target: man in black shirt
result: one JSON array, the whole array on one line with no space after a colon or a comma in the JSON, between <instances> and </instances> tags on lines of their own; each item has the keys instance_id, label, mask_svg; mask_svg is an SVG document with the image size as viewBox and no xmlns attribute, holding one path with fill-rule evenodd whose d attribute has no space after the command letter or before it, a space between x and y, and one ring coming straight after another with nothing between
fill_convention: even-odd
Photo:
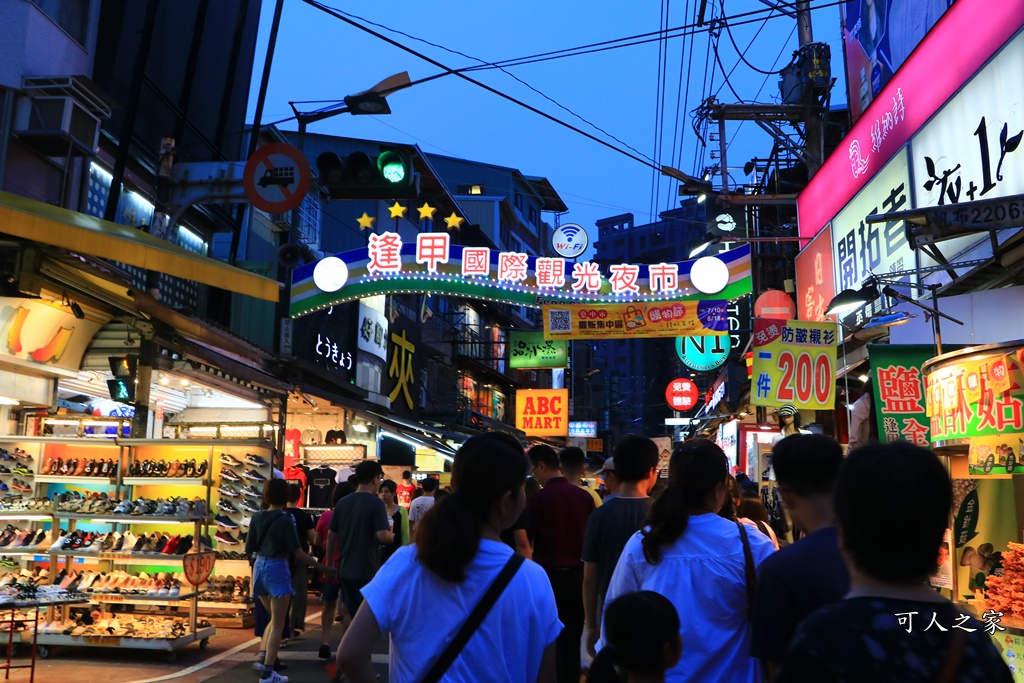
<instances>
[{"instance_id":1,"label":"man in black shirt","mask_svg":"<svg viewBox=\"0 0 1024 683\"><path fill-rule=\"evenodd\" d=\"M659 447L649 438L632 435L620 440L610 460L614 461L614 473L618 486L617 494L605 499L604 504L591 514L587 523L581 559L584 563L583 595L585 619L584 632L587 650L591 657L595 656L595 646L599 637L604 598L620 555L627 541L641 528L649 508L649 493L658 479Z\"/></svg>"},{"instance_id":2,"label":"man in black shirt","mask_svg":"<svg viewBox=\"0 0 1024 683\"><path fill-rule=\"evenodd\" d=\"M779 683L822 683L832 681L870 681L874 683L932 683L940 680L961 683L1011 683L1013 676L990 636L1002 614L992 611L983 613L987 626L928 586L928 576L935 572L952 505L952 488L948 473L934 453L902 441L885 444L868 444L848 455L842 463L833 496L842 552L850 574L850 590L843 599L809 614L798 626L778 679ZM813 572L825 572L819 565Z\"/></svg>"},{"instance_id":3,"label":"man in black shirt","mask_svg":"<svg viewBox=\"0 0 1024 683\"><path fill-rule=\"evenodd\" d=\"M842 459L841 447L835 440L821 435L797 434L784 438L774 446L772 456L779 494L794 524L804 535L801 539L767 558L759 567L753 619L752 655L760 658L767 663L770 676L774 677L782 664L798 623L815 609L840 600L849 587L849 575L839 549L832 502L833 490Z\"/></svg>"},{"instance_id":4,"label":"man in black shirt","mask_svg":"<svg viewBox=\"0 0 1024 683\"><path fill-rule=\"evenodd\" d=\"M294 593L291 609L290 618L291 627L296 633L305 631L305 621L307 608L308 590L308 578L307 565L298 562L293 564L292 571L292 578ZM288 504L285 511L293 517L301 549L308 554L315 535L315 526L311 516L297 506L303 490L298 484L290 483Z\"/></svg>"},{"instance_id":5,"label":"man in black shirt","mask_svg":"<svg viewBox=\"0 0 1024 683\"><path fill-rule=\"evenodd\" d=\"M356 466L354 475L359 483L354 493L343 498L338 502L330 522L326 552L326 562L333 562L335 548L339 548L340 558L338 573L342 602L347 612L342 619L346 629L362 601L361 589L373 578L380 566L380 546L392 543L394 535L389 526L386 507L377 494L384 475L379 462L365 459Z\"/></svg>"}]
</instances>

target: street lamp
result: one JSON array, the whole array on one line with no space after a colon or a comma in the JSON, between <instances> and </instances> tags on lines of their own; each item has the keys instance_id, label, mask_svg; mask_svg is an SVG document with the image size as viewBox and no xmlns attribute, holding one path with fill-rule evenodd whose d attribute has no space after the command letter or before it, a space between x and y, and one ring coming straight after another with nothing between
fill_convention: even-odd
<instances>
[{"instance_id":1,"label":"street lamp","mask_svg":"<svg viewBox=\"0 0 1024 683\"><path fill-rule=\"evenodd\" d=\"M896 290L894 286L909 286L901 279L907 276L926 274L942 270L975 266L987 262L984 258L957 263L929 266L911 270L895 271L882 275L871 275L862 287L858 289L851 288L842 291L833 298L826 309L826 315L836 314L840 316L851 312L876 299L880 294L913 305L926 311L931 317L934 339L938 356L942 355L940 317L962 326L963 322L938 310L936 291L938 286L928 286L932 294L931 306L923 304ZM906 322L906 319L895 319L890 323L877 326L892 326Z\"/></svg>"}]
</instances>

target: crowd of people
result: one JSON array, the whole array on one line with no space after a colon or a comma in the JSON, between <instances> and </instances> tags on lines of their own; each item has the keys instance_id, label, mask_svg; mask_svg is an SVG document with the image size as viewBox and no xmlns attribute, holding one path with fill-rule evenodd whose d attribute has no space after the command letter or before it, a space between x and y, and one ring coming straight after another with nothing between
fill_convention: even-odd
<instances>
[{"instance_id":1,"label":"crowd of people","mask_svg":"<svg viewBox=\"0 0 1024 683\"><path fill-rule=\"evenodd\" d=\"M469 681L758 683L765 682L1010 682L1012 678L985 626L929 587L952 505L952 486L944 465L930 451L905 443L870 443L845 456L834 439L794 430L772 446L773 483L797 540L789 542L773 528L755 482L733 476L723 450L706 438L682 442L672 452L666 476L659 477L659 447L643 436L626 436L599 469L604 495L584 483L586 456L580 449L535 445L526 452L514 437L493 432L470 438L453 458L450 491L429 478L416 488L407 471L401 483L386 480L378 462L364 460L334 492L335 506L312 527L287 514L288 488L284 482L267 482L267 510L254 517L246 548L255 559L253 587L271 616L259 662L261 683L288 683L274 668L288 597L306 586L289 565L314 565L321 573L323 608L321 658L335 659L347 682L373 683L372 653L383 634L390 637L390 680L397 682ZM334 654L330 638L336 612L342 616L344 636ZM322 564L311 556L303 540L324 551ZM908 615L916 615L918 628L907 628Z\"/></svg>"}]
</instances>

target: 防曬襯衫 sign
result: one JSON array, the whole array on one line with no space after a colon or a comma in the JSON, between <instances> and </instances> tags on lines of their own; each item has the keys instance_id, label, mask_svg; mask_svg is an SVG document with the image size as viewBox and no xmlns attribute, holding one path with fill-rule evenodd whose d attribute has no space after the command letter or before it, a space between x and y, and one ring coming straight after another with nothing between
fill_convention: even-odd
<instances>
[{"instance_id":1,"label":"\u9632\u66ec\u896f\u886b sign","mask_svg":"<svg viewBox=\"0 0 1024 683\"><path fill-rule=\"evenodd\" d=\"M830 323L818 323L792 320L754 319L753 373L750 404L758 406L776 407L791 403L799 409L818 410L834 410L836 350L838 339L837 325Z\"/></svg>"}]
</instances>

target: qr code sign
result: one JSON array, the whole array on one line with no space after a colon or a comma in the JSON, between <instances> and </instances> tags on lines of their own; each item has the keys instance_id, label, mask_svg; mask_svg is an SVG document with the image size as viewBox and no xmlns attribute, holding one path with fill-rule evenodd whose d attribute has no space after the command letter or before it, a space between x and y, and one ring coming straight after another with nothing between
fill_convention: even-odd
<instances>
[{"instance_id":1,"label":"qr code sign","mask_svg":"<svg viewBox=\"0 0 1024 683\"><path fill-rule=\"evenodd\" d=\"M555 333L568 333L572 332L572 320L571 311L567 310L548 310L548 324L550 332Z\"/></svg>"}]
</instances>

